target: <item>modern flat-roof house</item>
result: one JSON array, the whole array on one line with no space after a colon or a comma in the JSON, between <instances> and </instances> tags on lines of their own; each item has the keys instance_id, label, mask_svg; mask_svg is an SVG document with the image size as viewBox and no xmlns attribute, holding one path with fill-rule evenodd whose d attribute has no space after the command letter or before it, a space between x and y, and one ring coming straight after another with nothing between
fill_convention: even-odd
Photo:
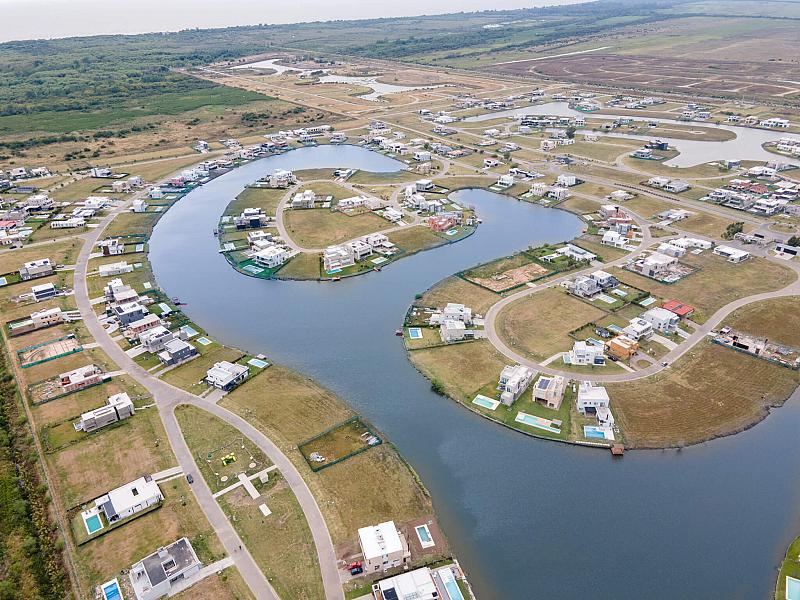
<instances>
[{"instance_id":1,"label":"modern flat-roof house","mask_svg":"<svg viewBox=\"0 0 800 600\"><path fill-rule=\"evenodd\" d=\"M31 313L28 319L24 319L8 323L9 336L16 336L33 331L59 324L65 321L64 312L58 307L47 309Z\"/></svg>"},{"instance_id":2,"label":"modern flat-roof house","mask_svg":"<svg viewBox=\"0 0 800 600\"><path fill-rule=\"evenodd\" d=\"M174 338L164 344L163 350L157 354L159 360L166 366L170 366L178 364L187 360L197 355L198 351L193 345L179 338Z\"/></svg>"},{"instance_id":3,"label":"modern flat-roof house","mask_svg":"<svg viewBox=\"0 0 800 600\"><path fill-rule=\"evenodd\" d=\"M276 268L284 263L289 257L289 252L284 246L276 245L271 246L260 250L253 254L253 260L258 265L267 268Z\"/></svg>"},{"instance_id":4,"label":"modern flat-roof house","mask_svg":"<svg viewBox=\"0 0 800 600\"><path fill-rule=\"evenodd\" d=\"M110 277L130 273L134 271L134 267L125 261L119 261L121 262L112 263L99 266L98 272L101 277Z\"/></svg>"},{"instance_id":5,"label":"modern flat-roof house","mask_svg":"<svg viewBox=\"0 0 800 600\"><path fill-rule=\"evenodd\" d=\"M646 321L651 324L654 330L666 334L674 333L677 329L680 319L678 315L670 311L660 307L656 307L648 310L641 315L641 319Z\"/></svg>"},{"instance_id":6,"label":"modern flat-roof house","mask_svg":"<svg viewBox=\"0 0 800 600\"><path fill-rule=\"evenodd\" d=\"M56 220L50 222L50 228L55 229L62 229L75 228L82 227L86 225L86 220L82 217L71 217L66 219Z\"/></svg>"},{"instance_id":7,"label":"modern flat-roof house","mask_svg":"<svg viewBox=\"0 0 800 600\"><path fill-rule=\"evenodd\" d=\"M535 374L533 370L523 365L506 365L501 372L497 388L501 393L501 400L505 405L510 406L523 394L530 384Z\"/></svg>"},{"instance_id":8,"label":"modern flat-roof house","mask_svg":"<svg viewBox=\"0 0 800 600\"><path fill-rule=\"evenodd\" d=\"M393 521L388 521L377 525L360 528L358 531L359 545L363 555L364 571L369 574L378 571L385 571L403 565L410 557L410 550L404 536L397 529Z\"/></svg>"},{"instance_id":9,"label":"modern flat-roof house","mask_svg":"<svg viewBox=\"0 0 800 600\"><path fill-rule=\"evenodd\" d=\"M653 278L658 278L666 275L672 265L675 265L678 261L676 257L670 256L656 252L653 253L641 260L634 263L634 269L643 275Z\"/></svg>"},{"instance_id":10,"label":"modern flat-roof house","mask_svg":"<svg viewBox=\"0 0 800 600\"><path fill-rule=\"evenodd\" d=\"M555 410L559 409L563 398L563 394L566 387L566 379L562 376L557 376L541 375L533 386L532 396L534 400L544 402L547 407Z\"/></svg>"},{"instance_id":11,"label":"modern flat-roof house","mask_svg":"<svg viewBox=\"0 0 800 600\"><path fill-rule=\"evenodd\" d=\"M446 319L461 321L469 325L472 321L472 310L464 305L457 303L448 303L443 310L443 318Z\"/></svg>"},{"instance_id":12,"label":"modern flat-roof house","mask_svg":"<svg viewBox=\"0 0 800 600\"><path fill-rule=\"evenodd\" d=\"M126 335L132 336L136 336L147 330L163 324L163 322L158 315L151 313L147 313L139 319L129 323L126 329Z\"/></svg>"},{"instance_id":13,"label":"modern flat-roof house","mask_svg":"<svg viewBox=\"0 0 800 600\"><path fill-rule=\"evenodd\" d=\"M427 566L404 573L380 581L372 585L372 592L374 600L438 600L440 596L430 570Z\"/></svg>"},{"instance_id":14,"label":"modern flat-roof house","mask_svg":"<svg viewBox=\"0 0 800 600\"><path fill-rule=\"evenodd\" d=\"M207 371L206 382L213 387L227 391L231 389L246 379L249 373L249 367L232 363L226 361L222 361L214 364L212 368Z\"/></svg>"},{"instance_id":15,"label":"modern flat-roof house","mask_svg":"<svg viewBox=\"0 0 800 600\"><path fill-rule=\"evenodd\" d=\"M608 272L602 270L598 270L590 273L590 278L597 282L598 285L604 290L613 288L619 285L619 280Z\"/></svg>"},{"instance_id":16,"label":"modern flat-roof house","mask_svg":"<svg viewBox=\"0 0 800 600\"><path fill-rule=\"evenodd\" d=\"M143 476L111 491L95 500L95 506L104 513L108 522L112 523L130 516L162 501L164 498L158 485L150 476Z\"/></svg>"},{"instance_id":17,"label":"modern flat-roof house","mask_svg":"<svg viewBox=\"0 0 800 600\"><path fill-rule=\"evenodd\" d=\"M574 342L573 347L568 354L564 356L564 362L568 364L577 365L584 365L600 366L605 365L604 346L602 345L592 344L582 340Z\"/></svg>"},{"instance_id":18,"label":"modern flat-roof house","mask_svg":"<svg viewBox=\"0 0 800 600\"><path fill-rule=\"evenodd\" d=\"M25 263L19 271L19 274L22 280L25 281L41 277L45 277L54 274L54 267L49 258L44 258Z\"/></svg>"},{"instance_id":19,"label":"modern flat-roof house","mask_svg":"<svg viewBox=\"0 0 800 600\"><path fill-rule=\"evenodd\" d=\"M197 573L202 566L191 544L187 538L181 538L168 546L163 547L131 566L129 573L129 578L137 600L155 600L168 594L173 585Z\"/></svg>"},{"instance_id":20,"label":"modern flat-roof house","mask_svg":"<svg viewBox=\"0 0 800 600\"><path fill-rule=\"evenodd\" d=\"M653 327L651 323L641 318L636 317L630 320L630 324L623 329L624 334L633 340L638 342L639 341L651 337L653 333Z\"/></svg>"},{"instance_id":21,"label":"modern flat-roof house","mask_svg":"<svg viewBox=\"0 0 800 600\"><path fill-rule=\"evenodd\" d=\"M256 228L264 226L269 222L270 218L259 208L245 208L240 214L234 218L234 224L237 230L252 228Z\"/></svg>"},{"instance_id":22,"label":"modern flat-roof house","mask_svg":"<svg viewBox=\"0 0 800 600\"><path fill-rule=\"evenodd\" d=\"M159 325L139 334L138 338L142 348L151 353L157 353L164 349L164 345L168 342L179 337L179 333L170 331L168 328L162 325Z\"/></svg>"},{"instance_id":23,"label":"modern flat-roof house","mask_svg":"<svg viewBox=\"0 0 800 600\"><path fill-rule=\"evenodd\" d=\"M62 390L66 393L74 392L79 390L101 382L103 377L102 370L94 364L90 364L85 366L59 375L60 383Z\"/></svg>"},{"instance_id":24,"label":"modern flat-roof house","mask_svg":"<svg viewBox=\"0 0 800 600\"><path fill-rule=\"evenodd\" d=\"M53 283L41 284L43 285L32 286L31 291L36 302L40 302L44 300L52 298L58 295L58 291Z\"/></svg>"},{"instance_id":25,"label":"modern flat-roof house","mask_svg":"<svg viewBox=\"0 0 800 600\"><path fill-rule=\"evenodd\" d=\"M113 312L120 322L121 326L126 326L136 321L145 317L149 312L146 308L138 302L135 301L117 305L113 308Z\"/></svg>"},{"instance_id":26,"label":"modern flat-roof house","mask_svg":"<svg viewBox=\"0 0 800 600\"><path fill-rule=\"evenodd\" d=\"M124 254L125 250L125 245L117 238L110 238L101 241L97 244L104 256L108 256Z\"/></svg>"},{"instance_id":27,"label":"modern flat-roof house","mask_svg":"<svg viewBox=\"0 0 800 600\"><path fill-rule=\"evenodd\" d=\"M113 423L127 418L133 415L135 411L134 405L127 393L122 392L111 396L107 398L106 405L88 412L81 414L80 427L84 432L89 433Z\"/></svg>"},{"instance_id":28,"label":"modern flat-roof house","mask_svg":"<svg viewBox=\"0 0 800 600\"><path fill-rule=\"evenodd\" d=\"M606 390L603 386L598 386L590 382L583 382L579 384L576 402L576 407L581 414L597 414L598 410L602 408L608 409L610 404L610 400Z\"/></svg>"},{"instance_id":29,"label":"modern flat-roof house","mask_svg":"<svg viewBox=\"0 0 800 600\"><path fill-rule=\"evenodd\" d=\"M668 242L664 242L659 244L657 248L657 252L672 257L679 258L685 255L686 251L684 247L677 245L672 244Z\"/></svg>"},{"instance_id":30,"label":"modern flat-roof house","mask_svg":"<svg viewBox=\"0 0 800 600\"><path fill-rule=\"evenodd\" d=\"M714 247L713 254L724 257L728 262L737 263L742 262L750 257L750 253L730 246L722 245Z\"/></svg>"},{"instance_id":31,"label":"modern flat-roof house","mask_svg":"<svg viewBox=\"0 0 800 600\"><path fill-rule=\"evenodd\" d=\"M624 247L628 243L628 239L623 235L613 230L609 230L604 232L601 242L604 245L608 245L613 247L620 248Z\"/></svg>"},{"instance_id":32,"label":"modern flat-roof house","mask_svg":"<svg viewBox=\"0 0 800 600\"><path fill-rule=\"evenodd\" d=\"M464 340L466 337L466 327L464 321L449 319L445 319L441 321L440 328L440 334L443 342L448 343Z\"/></svg>"},{"instance_id":33,"label":"modern flat-roof house","mask_svg":"<svg viewBox=\"0 0 800 600\"><path fill-rule=\"evenodd\" d=\"M571 293L578 296L589 298L599 293L601 289L597 281L590 277L579 275L569 282L568 288Z\"/></svg>"},{"instance_id":34,"label":"modern flat-roof house","mask_svg":"<svg viewBox=\"0 0 800 600\"><path fill-rule=\"evenodd\" d=\"M339 271L355 264L355 258L348 248L342 245L328 246L323 253L323 267L326 272L330 273Z\"/></svg>"},{"instance_id":35,"label":"modern flat-roof house","mask_svg":"<svg viewBox=\"0 0 800 600\"><path fill-rule=\"evenodd\" d=\"M620 359L626 360L635 355L639 348L639 343L625 335L619 335L605 342L606 352L610 355Z\"/></svg>"}]
</instances>

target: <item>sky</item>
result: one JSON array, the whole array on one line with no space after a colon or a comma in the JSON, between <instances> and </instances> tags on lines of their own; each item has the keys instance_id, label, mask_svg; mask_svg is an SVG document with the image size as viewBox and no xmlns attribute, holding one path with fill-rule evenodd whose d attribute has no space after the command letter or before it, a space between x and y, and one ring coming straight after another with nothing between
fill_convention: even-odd
<instances>
[{"instance_id":1,"label":"sky","mask_svg":"<svg viewBox=\"0 0 800 600\"><path fill-rule=\"evenodd\" d=\"M405 0L401 3L387 0L0 0L0 41L122 33L138 33L158 31L173 31L192 27L206 28L265 23L273 24L312 21L359 19L395 16L406 16L492 9L508 9L561 4L572 4L585 0Z\"/></svg>"}]
</instances>

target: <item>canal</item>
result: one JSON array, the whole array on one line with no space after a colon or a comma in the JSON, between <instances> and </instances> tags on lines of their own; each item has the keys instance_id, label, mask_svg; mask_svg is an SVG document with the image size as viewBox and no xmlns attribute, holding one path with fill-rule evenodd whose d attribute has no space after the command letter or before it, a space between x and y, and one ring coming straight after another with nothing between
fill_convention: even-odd
<instances>
[{"instance_id":1,"label":"canal","mask_svg":"<svg viewBox=\"0 0 800 600\"><path fill-rule=\"evenodd\" d=\"M610 598L621 599L766 598L774 583L775 568L798 526L800 479L800 408L796 398L756 427L735 436L680 450L630 452L621 460L613 460L608 452L534 439L496 425L431 392L429 384L407 361L401 340L393 335L414 296L455 271L536 244L570 239L581 230L581 222L571 213L536 206L480 190L458 192L458 202L475 205L483 222L474 235L461 242L405 258L378 272L334 283L265 281L243 276L228 266L212 233L224 208L247 184L277 168L357 168L373 171L396 171L403 164L355 146L319 146L256 161L220 177L188 194L163 216L150 239L150 256L158 283L168 294L188 303L184 311L219 340L295 368L338 393L387 435L430 489L440 521L481 600Z\"/></svg>"}]
</instances>

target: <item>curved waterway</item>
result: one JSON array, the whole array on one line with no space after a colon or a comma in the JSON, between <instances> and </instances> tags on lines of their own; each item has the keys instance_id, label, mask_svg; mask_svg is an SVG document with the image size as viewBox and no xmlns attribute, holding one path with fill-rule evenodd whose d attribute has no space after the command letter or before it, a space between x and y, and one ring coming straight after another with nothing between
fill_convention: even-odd
<instances>
[{"instance_id":1,"label":"curved waterway","mask_svg":"<svg viewBox=\"0 0 800 600\"><path fill-rule=\"evenodd\" d=\"M732 159L774 161L800 166L799 160L765 151L762 145L767 142L773 142L783 137L800 139L797 135L778 130L774 131L738 126L699 122L691 122L662 118L652 118L633 112L625 116L641 121L719 129L730 131L736 134L736 138L724 141L711 141L678 139L663 135L655 128L650 136L633 135L614 131L602 135L646 141L657 138L668 142L680 151L679 155L663 163L668 166L689 167L715 160ZM586 113L570 108L568 102L550 102L477 115L465 118L463 122L482 122L504 117L512 118L524 115L555 116L580 116L586 118L612 120L617 119L621 115L608 115L601 112Z\"/></svg>"},{"instance_id":2,"label":"curved waterway","mask_svg":"<svg viewBox=\"0 0 800 600\"><path fill-rule=\"evenodd\" d=\"M324 146L301 149L245 165L189 193L163 216L150 239L150 256L159 285L188 304L184 310L219 340L295 368L337 392L388 436L430 489L439 517L481 600L602 598L659 600L724 598L763 599L770 594L783 552L800 525L800 404L796 398L756 427L738 435L678 451L637 451L615 460L605 451L534 439L489 422L452 401L432 393L429 383L409 364L401 340L393 335L414 295L456 271L531 245L568 239L580 231L582 223L570 213L529 204L481 190L457 192L459 202L475 205L484 222L474 235L460 242L405 258L378 272L333 283L268 281L243 276L229 267L211 233L227 203L247 184L277 168L351 167L377 171L398 170L402 163L354 146Z\"/></svg>"}]
</instances>

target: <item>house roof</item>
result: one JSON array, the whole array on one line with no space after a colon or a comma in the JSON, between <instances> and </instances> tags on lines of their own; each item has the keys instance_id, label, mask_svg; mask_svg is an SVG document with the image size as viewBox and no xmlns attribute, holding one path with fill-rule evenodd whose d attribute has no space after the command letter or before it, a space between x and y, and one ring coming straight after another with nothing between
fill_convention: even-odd
<instances>
[{"instance_id":1,"label":"house roof","mask_svg":"<svg viewBox=\"0 0 800 600\"><path fill-rule=\"evenodd\" d=\"M369 560L374 558L393 553L402 551L403 548L399 533L393 521L389 521L373 526L365 527L358 530L359 539L364 555L365 559Z\"/></svg>"}]
</instances>

